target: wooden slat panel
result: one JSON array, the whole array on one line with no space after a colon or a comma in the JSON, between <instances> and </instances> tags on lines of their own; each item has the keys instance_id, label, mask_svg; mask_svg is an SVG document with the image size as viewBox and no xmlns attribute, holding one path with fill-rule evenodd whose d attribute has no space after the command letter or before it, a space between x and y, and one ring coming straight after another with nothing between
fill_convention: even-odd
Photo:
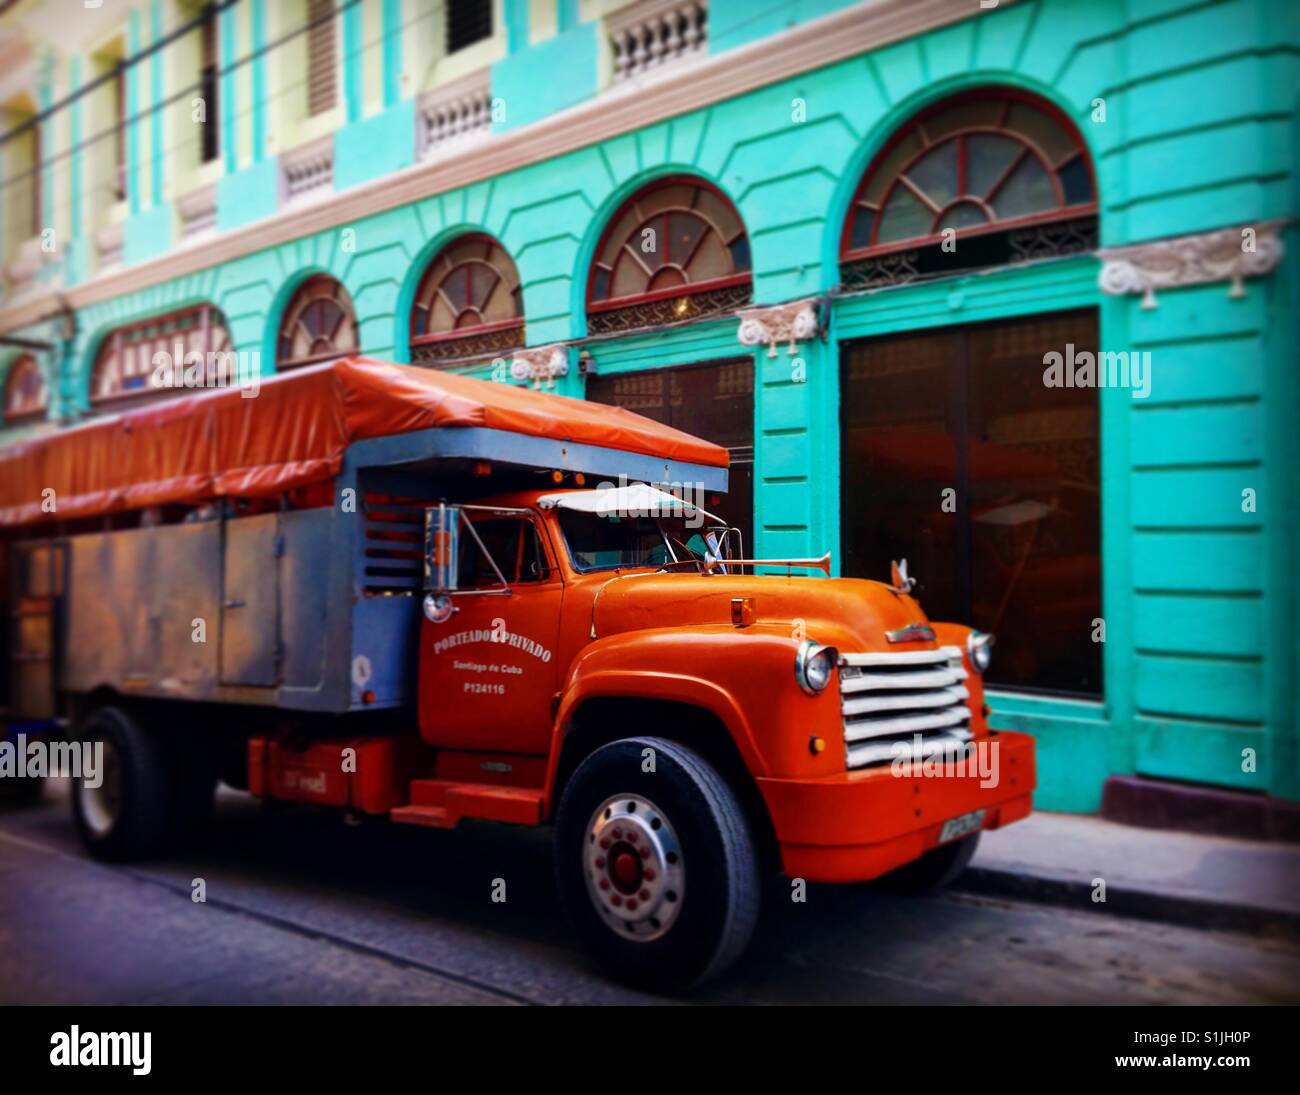
<instances>
[{"instance_id":1,"label":"wooden slat panel","mask_svg":"<svg viewBox=\"0 0 1300 1095\"><path fill-rule=\"evenodd\" d=\"M308 19L310 26L307 37L308 63L308 114L313 116L329 111L335 106L337 90L337 64L335 50L335 19L332 0L309 0Z\"/></svg>"}]
</instances>

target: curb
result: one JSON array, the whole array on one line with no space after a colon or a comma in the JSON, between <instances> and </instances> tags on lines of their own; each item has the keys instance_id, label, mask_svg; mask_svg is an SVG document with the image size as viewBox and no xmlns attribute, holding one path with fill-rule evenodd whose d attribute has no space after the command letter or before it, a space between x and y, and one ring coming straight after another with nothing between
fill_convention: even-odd
<instances>
[{"instance_id":1,"label":"curb","mask_svg":"<svg viewBox=\"0 0 1300 1095\"><path fill-rule=\"evenodd\" d=\"M1268 934L1300 938L1300 912L1107 885L1105 903L1092 901L1093 886L1090 882L1056 876L1029 874L998 868L971 866L955 881L953 889L982 896L1010 897L1102 915L1121 916L1198 928Z\"/></svg>"}]
</instances>

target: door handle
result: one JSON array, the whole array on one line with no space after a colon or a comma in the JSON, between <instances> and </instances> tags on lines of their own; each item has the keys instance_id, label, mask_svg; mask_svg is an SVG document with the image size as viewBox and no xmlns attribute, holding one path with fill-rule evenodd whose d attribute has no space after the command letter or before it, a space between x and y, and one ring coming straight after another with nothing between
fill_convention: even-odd
<instances>
[{"instance_id":1,"label":"door handle","mask_svg":"<svg viewBox=\"0 0 1300 1095\"><path fill-rule=\"evenodd\" d=\"M229 599L224 602L224 608L231 609L245 607L246 603L244 600L238 599Z\"/></svg>"}]
</instances>

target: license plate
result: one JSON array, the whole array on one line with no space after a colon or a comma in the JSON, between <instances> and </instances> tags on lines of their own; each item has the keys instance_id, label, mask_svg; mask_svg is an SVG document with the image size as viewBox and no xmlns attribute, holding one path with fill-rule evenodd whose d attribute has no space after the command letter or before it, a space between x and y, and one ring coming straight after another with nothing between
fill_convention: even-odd
<instances>
[{"instance_id":1,"label":"license plate","mask_svg":"<svg viewBox=\"0 0 1300 1095\"><path fill-rule=\"evenodd\" d=\"M982 826L985 811L981 809L951 819L944 823L939 838L939 844L946 843L980 830Z\"/></svg>"}]
</instances>

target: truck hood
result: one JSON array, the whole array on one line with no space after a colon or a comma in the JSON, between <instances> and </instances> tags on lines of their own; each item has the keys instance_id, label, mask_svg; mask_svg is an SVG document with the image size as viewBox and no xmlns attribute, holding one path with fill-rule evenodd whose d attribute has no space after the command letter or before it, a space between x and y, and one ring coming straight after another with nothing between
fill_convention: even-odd
<instances>
[{"instance_id":1,"label":"truck hood","mask_svg":"<svg viewBox=\"0 0 1300 1095\"><path fill-rule=\"evenodd\" d=\"M670 627L733 627L732 603L737 597L750 600L754 622L735 630L778 633L835 646L846 652L900 649L887 641L885 632L928 622L917 601L879 582L857 579L821 579L804 576L709 576L645 572L615 577L603 586L593 605L593 629L596 638L632 631ZM902 649L927 649L939 645L931 641L910 641Z\"/></svg>"}]
</instances>

